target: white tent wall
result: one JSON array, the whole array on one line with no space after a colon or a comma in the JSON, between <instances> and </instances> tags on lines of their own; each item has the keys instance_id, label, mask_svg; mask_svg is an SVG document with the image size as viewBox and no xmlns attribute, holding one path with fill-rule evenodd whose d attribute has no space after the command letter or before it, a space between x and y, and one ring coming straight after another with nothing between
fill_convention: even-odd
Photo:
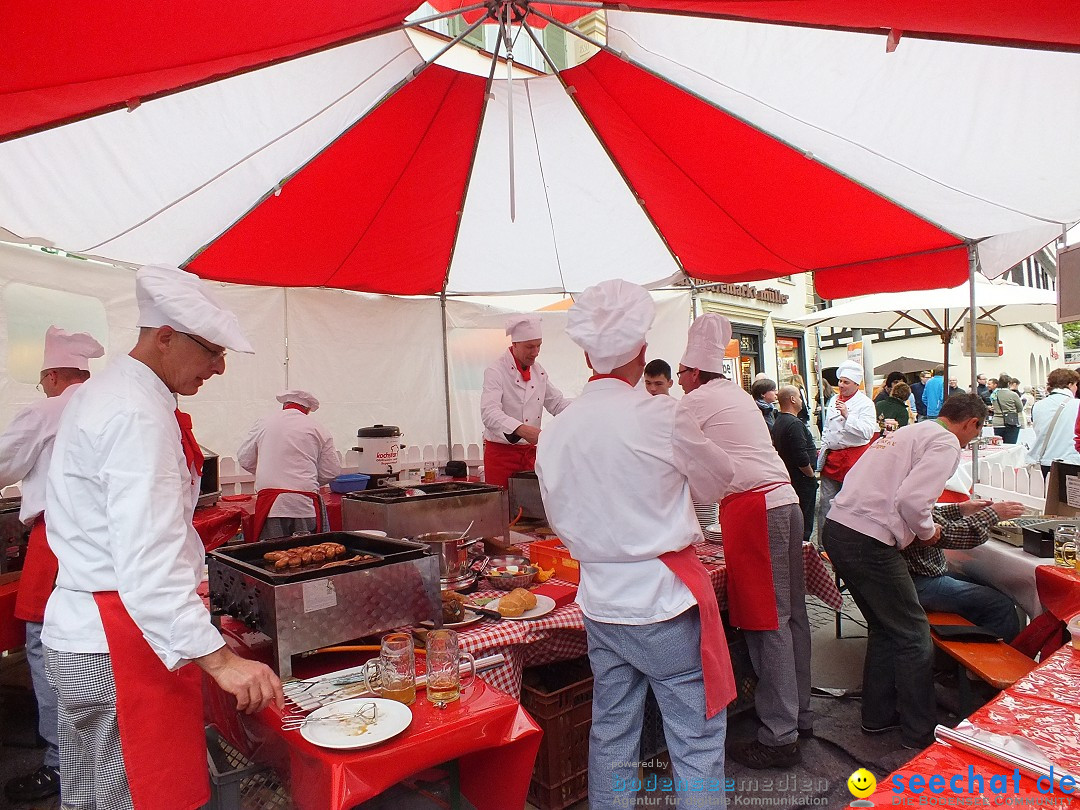
<instances>
[{"instance_id":1,"label":"white tent wall","mask_svg":"<svg viewBox=\"0 0 1080 810\"><path fill-rule=\"evenodd\" d=\"M229 352L226 374L208 379L197 396L181 398L180 407L191 414L199 442L223 456L233 456L254 421L279 406L273 397L286 387L308 389L322 401L318 415L343 453L354 445L358 427L379 423L400 425L408 445L446 443L446 391L444 377L441 302L436 298L399 298L311 288L290 289L211 283L212 295L235 313L257 352L252 356ZM90 329L106 348L105 361L92 361L95 370L135 345L137 313L132 270L0 243L0 430L6 427L19 409L42 396L35 389L45 329L52 322L69 329ZM451 298L447 304L453 443L480 443L479 399L484 368L508 345L502 324L508 311L534 309L559 299L549 296ZM576 396L589 375L581 352L565 335L566 311L544 312L545 338L541 361L558 387L569 396ZM650 336L649 358L662 357L674 366L684 349L690 309L689 292L656 292L657 318ZM11 313L9 293L20 286L87 297L72 299L88 310L99 301L105 314L102 327L86 327L87 317L56 318L48 311ZM15 320L20 320L18 346L10 339ZM23 369L17 375L12 360Z\"/></svg>"},{"instance_id":2,"label":"white tent wall","mask_svg":"<svg viewBox=\"0 0 1080 810\"><path fill-rule=\"evenodd\" d=\"M509 344L504 328L504 313L513 309L496 308L477 303L477 298L453 299L448 302L448 338L451 384L451 407L453 442L464 444L481 441L480 402L484 371ZM591 373L586 365L582 350L573 343L565 333L567 314L565 310L543 312L543 345L538 361L547 372L553 384L566 396L574 397L578 395ZM657 308L655 321L649 334L648 359L664 358L675 368L685 348L687 331L690 320L690 296L688 292L652 292ZM518 298L517 310L531 310L528 296ZM507 298L499 301L505 306L514 303ZM675 386L672 393L678 396L682 392Z\"/></svg>"}]
</instances>

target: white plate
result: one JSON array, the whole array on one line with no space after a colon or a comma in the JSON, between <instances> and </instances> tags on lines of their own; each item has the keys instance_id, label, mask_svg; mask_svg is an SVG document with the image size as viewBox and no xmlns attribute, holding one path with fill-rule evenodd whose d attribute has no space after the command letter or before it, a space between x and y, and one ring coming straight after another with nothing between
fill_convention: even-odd
<instances>
[{"instance_id":1,"label":"white plate","mask_svg":"<svg viewBox=\"0 0 1080 810\"><path fill-rule=\"evenodd\" d=\"M484 619L484 616L473 611L466 609L464 612L464 618L462 621L449 623L444 621L442 627L451 629L465 627L476 623ZM427 628L434 628L434 622L428 620L420 622L420 625Z\"/></svg>"},{"instance_id":2,"label":"white plate","mask_svg":"<svg viewBox=\"0 0 1080 810\"><path fill-rule=\"evenodd\" d=\"M516 617L507 616L503 616L503 619L510 620L523 620L539 618L551 612L555 609L555 601L551 598L545 595L539 594L535 594L537 601L537 605L533 608ZM497 611L500 599L494 599L486 604L484 607Z\"/></svg>"},{"instance_id":3,"label":"white plate","mask_svg":"<svg viewBox=\"0 0 1080 810\"><path fill-rule=\"evenodd\" d=\"M354 698L333 703L316 710L308 716L308 722L300 730L301 735L308 741L318 746L335 749L352 749L372 746L388 740L405 730L411 724L412 714L410 707L396 701L382 698ZM344 722L332 720L316 722L311 721L340 715L345 716L353 715L364 703L374 703L377 708L377 720L362 731L347 726Z\"/></svg>"},{"instance_id":4,"label":"white plate","mask_svg":"<svg viewBox=\"0 0 1080 810\"><path fill-rule=\"evenodd\" d=\"M719 535L721 534L721 523L716 523L706 527L703 531L714 534Z\"/></svg>"}]
</instances>

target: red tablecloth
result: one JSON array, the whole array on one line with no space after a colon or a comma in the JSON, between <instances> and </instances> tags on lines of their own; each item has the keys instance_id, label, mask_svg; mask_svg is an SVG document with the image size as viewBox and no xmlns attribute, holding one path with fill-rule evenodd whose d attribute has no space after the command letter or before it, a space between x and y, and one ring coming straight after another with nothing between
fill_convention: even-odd
<instances>
[{"instance_id":1,"label":"red tablecloth","mask_svg":"<svg viewBox=\"0 0 1080 810\"><path fill-rule=\"evenodd\" d=\"M19 585L19 580L17 579L12 582L0 585L0 652L1 652L25 645L25 623L14 616L15 603Z\"/></svg>"},{"instance_id":2,"label":"red tablecloth","mask_svg":"<svg viewBox=\"0 0 1080 810\"><path fill-rule=\"evenodd\" d=\"M1035 579L1039 598L1046 610L1059 619L1067 621L1080 612L1080 575L1072 568L1066 568L1058 566L1044 565L1035 569Z\"/></svg>"},{"instance_id":3,"label":"red tablecloth","mask_svg":"<svg viewBox=\"0 0 1080 810\"><path fill-rule=\"evenodd\" d=\"M1032 672L971 716L972 724L996 733L1021 735L1038 746L1056 767L1075 774L1080 764L1080 715L1076 703L1080 690L1080 652L1067 644ZM923 799L937 799L940 805L949 799L969 800L982 795L990 805L1048 804L1052 797L1055 807L1080 807L1080 786L1072 797L1059 792L1040 791L1034 778L1021 776L1019 792L1013 793L1013 767L997 763L941 743L935 743L889 777L879 780L877 792L870 800L875 806L916 805ZM941 775L947 780L958 773L963 779L958 784L966 788L969 767L984 780L982 792L954 794L947 786L942 793L894 793L894 776L908 786L911 777ZM992 793L990 779L995 775L1008 775L1007 794Z\"/></svg>"},{"instance_id":4,"label":"red tablecloth","mask_svg":"<svg viewBox=\"0 0 1080 810\"><path fill-rule=\"evenodd\" d=\"M290 788L296 810L348 810L411 775L456 758L459 762L462 794L479 810L500 810L524 805L542 732L515 700L475 678L465 689L461 700L442 710L433 708L421 691L412 707L413 722L405 732L384 744L356 751L339 751L320 748L307 742L298 731L285 732L280 729L280 712L273 706L255 716L237 715L234 701L208 679L204 679L206 721L217 726L228 741L254 761L272 766ZM226 632L227 643L240 654L255 657L241 642Z\"/></svg>"},{"instance_id":5,"label":"red tablecloth","mask_svg":"<svg viewBox=\"0 0 1080 810\"><path fill-rule=\"evenodd\" d=\"M501 653L507 658L506 663L481 675L485 680L515 697L520 697L523 668L583 656L587 651L583 615L577 603L570 603L539 619L522 621L506 620L499 621L485 620L471 627L459 630L462 647L477 656ZM842 606L842 599L829 572L812 544L804 544L804 566L807 591L818 596L836 611ZM694 546L709 572L721 609L726 608L726 568L723 562L723 546L705 541ZM503 593L498 591L480 591L477 596L499 597Z\"/></svg>"}]
</instances>

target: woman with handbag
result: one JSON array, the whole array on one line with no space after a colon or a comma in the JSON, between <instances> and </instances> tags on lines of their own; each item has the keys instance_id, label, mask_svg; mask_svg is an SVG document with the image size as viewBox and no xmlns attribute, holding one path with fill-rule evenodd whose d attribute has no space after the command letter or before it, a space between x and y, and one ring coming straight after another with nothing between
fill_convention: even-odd
<instances>
[{"instance_id":1,"label":"woman with handbag","mask_svg":"<svg viewBox=\"0 0 1080 810\"><path fill-rule=\"evenodd\" d=\"M995 389L993 426L995 434L1001 437L1004 444L1016 444L1020 428L1024 424L1023 409L1023 403L1015 388L1019 384L1018 380L1003 373L999 378L997 390Z\"/></svg>"},{"instance_id":2,"label":"woman with handbag","mask_svg":"<svg viewBox=\"0 0 1080 810\"><path fill-rule=\"evenodd\" d=\"M1080 400L1075 399L1080 377L1073 369L1059 368L1050 372L1047 382L1048 394L1034 405L1031 412L1032 426L1035 432L1035 439L1028 457L1029 463L1040 464L1044 477L1048 477L1053 461L1064 461L1074 465L1080 463L1080 455L1074 446L1073 426L1080 410Z\"/></svg>"}]
</instances>

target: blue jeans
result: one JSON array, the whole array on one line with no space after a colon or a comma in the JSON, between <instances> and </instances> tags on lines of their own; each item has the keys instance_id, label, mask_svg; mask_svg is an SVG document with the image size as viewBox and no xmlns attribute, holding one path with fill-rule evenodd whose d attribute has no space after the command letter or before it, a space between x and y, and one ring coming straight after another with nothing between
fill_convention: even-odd
<instances>
[{"instance_id":1,"label":"blue jeans","mask_svg":"<svg viewBox=\"0 0 1080 810\"><path fill-rule=\"evenodd\" d=\"M975 624L985 627L1000 635L1004 641L1011 642L1020 631L1020 626L1015 605L1011 599L995 589L955 575L932 577L913 575L912 579L921 604L926 611L936 611L956 613Z\"/></svg>"},{"instance_id":2,"label":"blue jeans","mask_svg":"<svg viewBox=\"0 0 1080 810\"><path fill-rule=\"evenodd\" d=\"M45 670L44 652L40 637L42 628L42 623L26 622L26 656L29 666L32 683L37 701L39 724L38 732L46 742L44 765L55 768L59 767L57 694L48 681Z\"/></svg>"},{"instance_id":3,"label":"blue jeans","mask_svg":"<svg viewBox=\"0 0 1080 810\"><path fill-rule=\"evenodd\" d=\"M608 624L584 618L594 682L589 758L589 806L591 810L629 806L641 785L637 771L646 687L651 685L661 713L675 779L684 780L684 790L676 790L681 808L725 807L724 770L727 716L724 710L708 720L705 716L705 696L700 653L701 624L696 606L671 619L647 625ZM726 644L724 637L713 641Z\"/></svg>"},{"instance_id":4,"label":"blue jeans","mask_svg":"<svg viewBox=\"0 0 1080 810\"><path fill-rule=\"evenodd\" d=\"M862 721L865 726L875 728L891 725L899 715L903 743L923 747L931 743L936 722L936 706L932 675L933 647L928 622L900 550L827 518L824 525L824 546L836 570L843 579L867 622L868 636L863 679Z\"/></svg>"},{"instance_id":5,"label":"blue jeans","mask_svg":"<svg viewBox=\"0 0 1080 810\"><path fill-rule=\"evenodd\" d=\"M1018 439L1019 430L1019 426L994 426L994 434L1002 438L1003 444L1016 444Z\"/></svg>"}]
</instances>

